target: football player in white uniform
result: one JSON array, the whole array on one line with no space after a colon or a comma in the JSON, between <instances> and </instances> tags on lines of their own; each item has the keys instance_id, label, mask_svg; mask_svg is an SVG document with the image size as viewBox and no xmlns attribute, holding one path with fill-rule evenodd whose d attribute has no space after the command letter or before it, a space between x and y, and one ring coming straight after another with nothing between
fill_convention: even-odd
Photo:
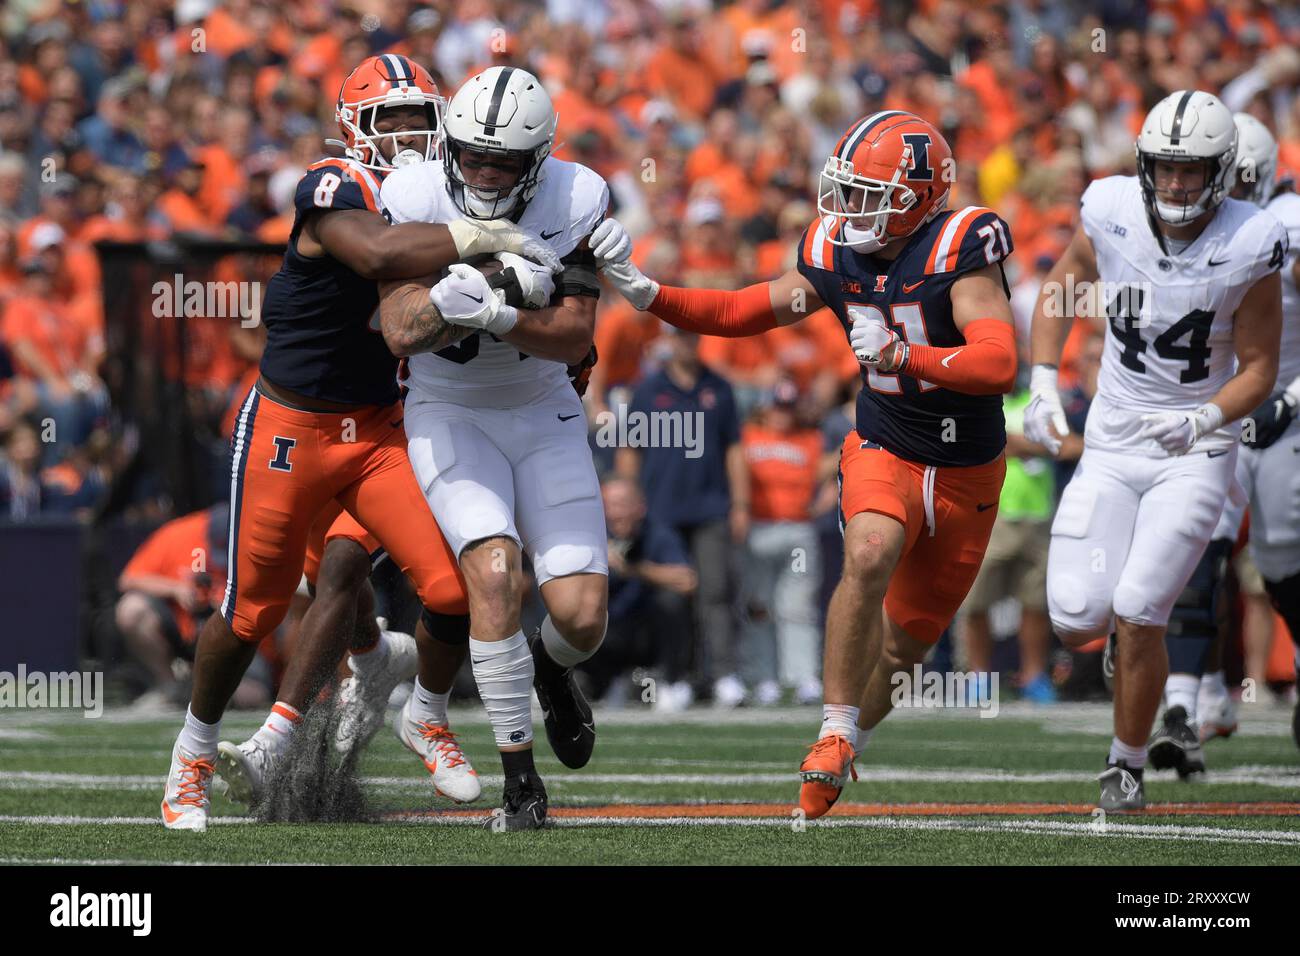
<instances>
[{"instance_id":1,"label":"football player in white uniform","mask_svg":"<svg viewBox=\"0 0 1300 956\"><path fill-rule=\"evenodd\" d=\"M607 213L609 187L592 169L550 157L557 118L550 98L536 78L519 68L493 67L471 78L448 102L444 115L441 161L399 169L385 180L380 197L394 222L509 218L540 235L563 260L559 275L517 256L499 256L507 268L491 282L473 265L455 264L440 282L393 283L381 291L381 309L416 314L432 309L467 334L453 347L410 357L405 422L413 468L464 574L469 594L471 663L505 766L504 826L513 830L543 825L547 795L532 760L531 691L535 683L552 749L565 765L576 769L589 761L595 738L591 710L573 679L572 668L595 653L605 634L607 619L607 538L599 484L587 442L586 418L566 367L585 361L591 352L599 281L587 239ZM528 640L520 627L523 551L529 555L548 616ZM430 696L419 682L401 717L402 726L420 721Z\"/></svg>"},{"instance_id":2,"label":"football player in white uniform","mask_svg":"<svg viewBox=\"0 0 1300 956\"><path fill-rule=\"evenodd\" d=\"M1251 509L1250 552L1274 607L1282 616L1295 640L1300 640L1300 470L1296 466L1296 453L1300 451L1300 426L1296 423L1300 400L1300 203L1292 181L1276 182L1279 146L1265 124L1247 113L1234 115L1238 136L1237 182L1230 195L1253 203L1277 217L1287 231L1290 244L1281 272L1283 324L1279 354L1279 372L1271 394L1243 423L1241 449L1236 475ZM1204 676L1201 693L1203 720L1211 720L1217 733L1226 734L1236 724L1233 702L1228 694L1221 671ZM1293 729L1300 747L1300 706Z\"/></svg>"},{"instance_id":3,"label":"football player in white uniform","mask_svg":"<svg viewBox=\"0 0 1300 956\"><path fill-rule=\"evenodd\" d=\"M1075 647L1110 631L1116 619L1115 732L1102 782L1100 805L1105 810L1139 809L1146 804L1142 784L1148 738L1169 670L1164 638L1170 614L1215 530L1232 482L1240 428L1233 425L1266 398L1276 379L1281 316L1280 270L1287 252L1287 235L1274 216L1227 195L1235 180L1237 135L1231 112L1209 93L1181 90L1158 103L1146 117L1136 146L1138 176L1096 180L1083 195L1080 227L1041 290L1032 325L1032 399L1025 418L1025 437L1056 451L1067 429L1056 384L1058 363L1070 324L1049 304L1062 290L1088 283L1104 300L1106 339L1097 393L1087 417L1084 456L1063 495L1053 525L1048 574L1049 612L1060 639Z\"/></svg>"}]
</instances>

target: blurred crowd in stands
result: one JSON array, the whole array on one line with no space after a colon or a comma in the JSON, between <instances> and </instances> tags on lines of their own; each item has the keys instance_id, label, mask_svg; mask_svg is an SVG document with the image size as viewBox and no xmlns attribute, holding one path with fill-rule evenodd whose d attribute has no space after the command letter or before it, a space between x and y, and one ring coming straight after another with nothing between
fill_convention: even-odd
<instances>
[{"instance_id":1,"label":"blurred crowd in stands","mask_svg":"<svg viewBox=\"0 0 1300 956\"><path fill-rule=\"evenodd\" d=\"M105 281L95 242L152 242L182 235L277 243L289 237L294 186L307 165L324 155L340 81L368 54L399 51L428 67L447 96L469 75L493 63L524 66L542 78L560 114L556 156L592 166L611 183L614 213L636 238L635 261L662 282L733 288L779 275L793 264L799 235L813 219L816 176L841 133L856 117L881 109L911 109L943 129L958 159L950 206L990 205L1011 225L1015 248L1007 274L1022 341L1042 278L1074 230L1081 192L1092 178L1133 171L1133 142L1146 109L1173 89L1204 88L1261 119L1278 135L1282 176L1300 169L1300 7L1278 0L803 0L178 0L10 0L0 13L0 521L30 521L48 514L90 516L127 456L129 430L106 383ZM835 451L851 426L858 368L835 316L825 311L756 339L724 340L678 335L609 294L602 300L596 335L600 357L587 397L611 534L611 636L590 676L611 701L641 691L626 672L656 673L659 706L684 706L700 695L724 704L818 700L821 615L838 567ZM972 594L957 658L980 669L996 666L996 638L1019 632L1018 684L1027 698L1049 701L1057 691L1043 596L1047 527L1070 464L1045 460L1016 433L1024 393L1007 398L1012 467L986 572ZM157 684L168 680L171 650L182 655L225 572L215 561L198 576L177 555L209 536L212 514L176 515L160 483L149 502L131 502L144 519L190 522L148 545L124 574L117 623ZM228 332L208 337L187 376L213 426L255 375L259 336L231 321ZM642 409L702 411L703 454L689 459L679 449L614 449L598 440L599 424ZM1069 343L1063 377L1079 429L1094 385L1101 346L1082 323Z\"/></svg>"}]
</instances>

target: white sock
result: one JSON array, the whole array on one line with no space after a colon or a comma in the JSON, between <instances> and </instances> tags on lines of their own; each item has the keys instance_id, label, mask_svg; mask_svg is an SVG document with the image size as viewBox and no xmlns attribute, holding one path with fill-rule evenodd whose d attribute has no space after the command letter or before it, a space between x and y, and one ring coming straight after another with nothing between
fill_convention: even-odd
<instances>
[{"instance_id":1,"label":"white sock","mask_svg":"<svg viewBox=\"0 0 1300 956\"><path fill-rule=\"evenodd\" d=\"M349 658L349 665L355 674L362 676L371 673L384 666L387 661L389 653L389 646L386 631L381 631L380 638L373 647L364 652L351 654Z\"/></svg>"},{"instance_id":2,"label":"white sock","mask_svg":"<svg viewBox=\"0 0 1300 956\"><path fill-rule=\"evenodd\" d=\"M1200 679L1194 675L1186 674L1170 674L1167 679L1164 694L1167 709L1179 706L1183 707L1187 714L1190 723L1196 723L1196 707L1197 697L1200 687Z\"/></svg>"},{"instance_id":3,"label":"white sock","mask_svg":"<svg viewBox=\"0 0 1300 956\"><path fill-rule=\"evenodd\" d=\"M559 666L566 669L571 668L591 658L599 648L599 643L589 651L582 651L575 647L560 633L553 623L549 613L540 626L540 633L547 655Z\"/></svg>"},{"instance_id":4,"label":"white sock","mask_svg":"<svg viewBox=\"0 0 1300 956\"><path fill-rule=\"evenodd\" d=\"M856 741L860 730L857 725L860 708L848 705L830 704L823 704L823 723L817 739L832 735L839 735L851 742Z\"/></svg>"},{"instance_id":5,"label":"white sock","mask_svg":"<svg viewBox=\"0 0 1300 956\"><path fill-rule=\"evenodd\" d=\"M417 675L408 711L410 718L420 722L425 722L436 727L448 726L447 707L450 696L450 691L441 694L430 691L423 687Z\"/></svg>"},{"instance_id":6,"label":"white sock","mask_svg":"<svg viewBox=\"0 0 1300 956\"><path fill-rule=\"evenodd\" d=\"M1202 675L1200 682L1200 688L1201 692L1213 697L1219 698L1228 696L1228 691L1225 679L1224 672L1220 670Z\"/></svg>"},{"instance_id":7,"label":"white sock","mask_svg":"<svg viewBox=\"0 0 1300 956\"><path fill-rule=\"evenodd\" d=\"M1114 736L1109 753L1109 762L1113 764L1123 761L1131 769L1143 769L1147 761L1147 750L1145 744L1140 746L1131 746L1124 743L1118 738Z\"/></svg>"},{"instance_id":8,"label":"white sock","mask_svg":"<svg viewBox=\"0 0 1300 956\"><path fill-rule=\"evenodd\" d=\"M856 739L854 746L855 753L861 753L869 741L874 732L874 728L868 729L858 728Z\"/></svg>"},{"instance_id":9,"label":"white sock","mask_svg":"<svg viewBox=\"0 0 1300 956\"><path fill-rule=\"evenodd\" d=\"M534 673L534 662L522 630L501 641L485 642L470 638L469 645L472 668L483 703L491 722L498 747L530 743L533 737L531 708Z\"/></svg>"},{"instance_id":10,"label":"white sock","mask_svg":"<svg viewBox=\"0 0 1300 956\"><path fill-rule=\"evenodd\" d=\"M178 739L179 746L191 755L196 756L215 754L220 735L221 720L211 724L205 723L194 717L191 710L187 709L184 725Z\"/></svg>"},{"instance_id":11,"label":"white sock","mask_svg":"<svg viewBox=\"0 0 1300 956\"><path fill-rule=\"evenodd\" d=\"M255 733L252 738L274 752L284 751L291 740L294 732L302 719L302 714L295 708L283 702L277 701L273 706L264 723Z\"/></svg>"}]
</instances>

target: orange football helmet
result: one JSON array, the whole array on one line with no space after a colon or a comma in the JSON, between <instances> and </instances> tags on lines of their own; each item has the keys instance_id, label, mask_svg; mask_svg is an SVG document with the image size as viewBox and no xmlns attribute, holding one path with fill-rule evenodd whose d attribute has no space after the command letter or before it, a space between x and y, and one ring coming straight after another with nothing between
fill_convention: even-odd
<instances>
[{"instance_id":1,"label":"orange football helmet","mask_svg":"<svg viewBox=\"0 0 1300 956\"><path fill-rule=\"evenodd\" d=\"M821 216L828 219L826 232L830 243L871 254L893 240L905 238L945 208L953 176L951 149L941 133L931 124L913 113L902 111L882 111L863 118L850 127L827 160L819 181L818 209Z\"/></svg>"},{"instance_id":2,"label":"orange football helmet","mask_svg":"<svg viewBox=\"0 0 1300 956\"><path fill-rule=\"evenodd\" d=\"M383 54L369 57L360 63L343 82L336 105L336 119L344 137L342 144L350 158L369 169L387 170L397 166L435 159L442 114L443 100L429 72L405 56L394 54ZM396 150L393 160L387 160L378 145L384 140L409 137L412 131L380 132L375 125L381 110L389 107L423 107L427 114L429 131L423 151L410 149Z\"/></svg>"}]
</instances>

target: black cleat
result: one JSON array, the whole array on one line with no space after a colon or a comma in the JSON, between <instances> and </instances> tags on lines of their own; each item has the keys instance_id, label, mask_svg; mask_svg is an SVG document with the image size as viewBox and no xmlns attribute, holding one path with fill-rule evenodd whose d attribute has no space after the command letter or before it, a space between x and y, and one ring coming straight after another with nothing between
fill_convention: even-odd
<instances>
[{"instance_id":1,"label":"black cleat","mask_svg":"<svg viewBox=\"0 0 1300 956\"><path fill-rule=\"evenodd\" d=\"M595 743L594 719L591 708L577 684L571 668L562 668L553 661L546 651L538 628L529 640L535 667L534 685L539 704L543 712L548 741L557 758L569 769L580 769L589 762Z\"/></svg>"},{"instance_id":2,"label":"black cleat","mask_svg":"<svg viewBox=\"0 0 1300 956\"><path fill-rule=\"evenodd\" d=\"M1113 764L1108 764L1107 769L1099 778L1101 787L1098 805L1104 812L1126 812L1142 810L1146 805L1143 784L1143 769L1132 770L1123 761Z\"/></svg>"},{"instance_id":3,"label":"black cleat","mask_svg":"<svg viewBox=\"0 0 1300 956\"><path fill-rule=\"evenodd\" d=\"M1107 636L1102 655L1102 675L1104 684L1108 692L1114 693L1114 680L1116 657L1116 649L1117 635L1114 631Z\"/></svg>"},{"instance_id":4,"label":"black cleat","mask_svg":"<svg viewBox=\"0 0 1300 956\"><path fill-rule=\"evenodd\" d=\"M1153 769L1176 769L1180 778L1185 780L1194 774L1204 774L1206 768L1198 733L1188 722L1185 708L1176 705L1165 712L1162 726L1153 736L1148 745L1148 756Z\"/></svg>"},{"instance_id":5,"label":"black cleat","mask_svg":"<svg viewBox=\"0 0 1300 956\"><path fill-rule=\"evenodd\" d=\"M522 776L508 779L505 784L502 809L493 812L485 822L485 828L495 831L514 831L543 829L546 825L547 807L547 794L541 778L534 772Z\"/></svg>"}]
</instances>

